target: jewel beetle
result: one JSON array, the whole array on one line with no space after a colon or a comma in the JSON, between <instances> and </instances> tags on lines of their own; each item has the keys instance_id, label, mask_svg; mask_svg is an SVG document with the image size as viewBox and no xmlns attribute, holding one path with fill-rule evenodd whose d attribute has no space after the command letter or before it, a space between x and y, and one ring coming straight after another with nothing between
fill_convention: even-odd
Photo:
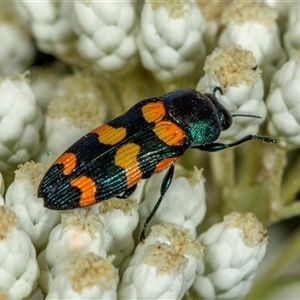
<instances>
[{"instance_id":1,"label":"jewel beetle","mask_svg":"<svg viewBox=\"0 0 300 300\"><path fill-rule=\"evenodd\" d=\"M159 199L146 221L140 235L140 240L145 239L145 231L147 226L161 202L171 183L176 162L188 148L195 148L200 150L214 152L238 145L250 140L256 139L269 143L276 143L275 139L266 136L248 135L232 143L227 144L215 143L222 131L231 127L233 116L243 116L258 117L250 115L231 114L224 106L219 103L215 95L217 91L223 92L217 86L212 94L208 93L204 94L192 89L182 89L170 92L160 97L145 99L131 107L127 112L107 123L98 127L85 135L66 150L54 163L45 174L38 188L38 196L44 199L44 206L50 209L64 210L87 206L97 203L115 196L122 198L127 198L133 193L139 181L163 170L168 169L161 186Z\"/></svg>"}]
</instances>

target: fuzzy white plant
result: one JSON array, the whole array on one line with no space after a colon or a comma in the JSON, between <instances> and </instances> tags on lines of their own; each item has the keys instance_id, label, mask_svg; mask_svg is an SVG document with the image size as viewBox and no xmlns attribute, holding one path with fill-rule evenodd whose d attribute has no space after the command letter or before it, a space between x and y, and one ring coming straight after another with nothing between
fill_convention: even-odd
<instances>
[{"instance_id":1,"label":"fuzzy white plant","mask_svg":"<svg viewBox=\"0 0 300 300\"><path fill-rule=\"evenodd\" d=\"M271 81L270 92L267 98L267 106L270 113L270 120L268 124L269 133L275 136L279 136L281 144L288 149L299 148L300 144L300 104L297 96L300 92L300 47L297 53L277 71Z\"/></svg>"},{"instance_id":2,"label":"fuzzy white plant","mask_svg":"<svg viewBox=\"0 0 300 300\"><path fill-rule=\"evenodd\" d=\"M102 202L98 205L93 206L91 209L98 214L100 219L104 225L103 233L104 237L104 246L108 254L114 257L113 264L118 268L125 258L131 254L134 248L135 244L133 237L133 233L138 223L139 218L138 213L138 205L136 201L130 198L126 199L112 198Z\"/></svg>"},{"instance_id":3,"label":"fuzzy white plant","mask_svg":"<svg viewBox=\"0 0 300 300\"><path fill-rule=\"evenodd\" d=\"M268 232L252 213L243 214L234 212L224 217L224 221L215 225L199 236L198 241L205 247L204 258L198 261L197 266L197 274L195 282L193 284L192 289L197 298L208 299L240 299L245 296L250 289L258 267L266 252L268 241Z\"/></svg>"},{"instance_id":4,"label":"fuzzy white plant","mask_svg":"<svg viewBox=\"0 0 300 300\"><path fill-rule=\"evenodd\" d=\"M285 54L281 45L279 31L277 23L278 14L275 10L261 3L245 2L238 3L234 2L228 5L222 16L222 21L225 27L219 38L219 46L227 46L237 44L252 52L255 58L257 63L263 71L263 75L266 87L268 86L271 77L275 71L285 60Z\"/></svg>"},{"instance_id":5,"label":"fuzzy white plant","mask_svg":"<svg viewBox=\"0 0 300 300\"><path fill-rule=\"evenodd\" d=\"M200 224L204 217L206 210L206 204L205 199L206 195L204 185L205 180L202 174L202 170L194 169L194 171L188 171L178 164L177 163L175 170L173 181L164 198L158 210L155 214L149 226L163 222L177 224L189 229L193 235L196 235L196 227ZM152 210L160 195L160 189L165 172L163 172L148 179L144 191L145 196L139 210L140 218L140 228Z\"/></svg>"},{"instance_id":6,"label":"fuzzy white plant","mask_svg":"<svg viewBox=\"0 0 300 300\"><path fill-rule=\"evenodd\" d=\"M15 172L15 179L8 188L5 197L6 205L19 217L21 228L28 234L37 250L39 250L46 245L50 232L60 221L60 212L44 208L42 199L37 198L37 191L38 185L46 171L49 165L39 163L35 164L34 162L28 162L18 168Z\"/></svg>"},{"instance_id":7,"label":"fuzzy white plant","mask_svg":"<svg viewBox=\"0 0 300 300\"><path fill-rule=\"evenodd\" d=\"M291 6L288 14L287 23L287 28L284 34L284 44L287 51L290 57L294 56L295 54L298 50L300 46L300 3L296 2Z\"/></svg>"},{"instance_id":8,"label":"fuzzy white plant","mask_svg":"<svg viewBox=\"0 0 300 300\"><path fill-rule=\"evenodd\" d=\"M220 0L215 1L197 1L198 4L205 19L206 23L205 30L203 36L204 42L207 49L207 54L210 54L215 48L218 44L218 39L222 26L221 21L224 10L228 2Z\"/></svg>"},{"instance_id":9,"label":"fuzzy white plant","mask_svg":"<svg viewBox=\"0 0 300 300\"><path fill-rule=\"evenodd\" d=\"M152 226L152 231L145 241L138 245L133 256L130 261L123 275L118 290L118 297L121 299L139 299L143 298L152 299L181 299L194 281L196 273L196 264L197 260L201 260L203 253L203 247L189 234L188 230L178 225L164 224Z\"/></svg>"},{"instance_id":10,"label":"fuzzy white plant","mask_svg":"<svg viewBox=\"0 0 300 300\"><path fill-rule=\"evenodd\" d=\"M36 253L29 237L19 226L19 221L15 214L5 206L0 206L0 287L0 291L3 290L8 297L2 299L11 299L20 300L25 298L33 292L35 288L39 274L39 270L36 258Z\"/></svg>"},{"instance_id":11,"label":"fuzzy white plant","mask_svg":"<svg viewBox=\"0 0 300 300\"><path fill-rule=\"evenodd\" d=\"M24 72L27 66L31 63L34 58L36 52L28 29L20 23L17 17L10 8L10 2L0 4L0 39L2 45L0 49L0 75L5 76L12 75L17 72Z\"/></svg>"},{"instance_id":12,"label":"fuzzy white plant","mask_svg":"<svg viewBox=\"0 0 300 300\"><path fill-rule=\"evenodd\" d=\"M119 279L117 270L112 263L113 258L104 259L103 257L98 256L94 253L88 253L84 255L76 256L54 267L53 273L54 279L49 292L45 299L84 299L116 299L116 292Z\"/></svg>"},{"instance_id":13,"label":"fuzzy white plant","mask_svg":"<svg viewBox=\"0 0 300 300\"><path fill-rule=\"evenodd\" d=\"M5 78L0 78L0 171L5 172L10 172L15 169L18 165L27 161L39 150L40 132L43 117L39 108L37 105L36 100L29 83L25 75L14 75L16 76Z\"/></svg>"},{"instance_id":14,"label":"fuzzy white plant","mask_svg":"<svg viewBox=\"0 0 300 300\"><path fill-rule=\"evenodd\" d=\"M138 24L133 3L125 1L121 2L110 1L95 1L75 0L71 16L72 21L72 25L78 35L77 49L82 58L89 64L93 66L96 70L107 73L124 72L136 64L137 60L137 50L135 38Z\"/></svg>"},{"instance_id":15,"label":"fuzzy white plant","mask_svg":"<svg viewBox=\"0 0 300 300\"><path fill-rule=\"evenodd\" d=\"M48 153L52 153L55 157L59 155L78 139L91 130L99 126L104 122L107 112L107 108L103 100L103 96L94 78L78 72L74 75L64 78L61 83L57 86L55 94L48 107L44 127L44 149L41 147L38 159L44 161Z\"/></svg>"},{"instance_id":16,"label":"fuzzy white plant","mask_svg":"<svg viewBox=\"0 0 300 300\"><path fill-rule=\"evenodd\" d=\"M176 2L171 1L167 2L162 2L151 0L147 0L144 4L141 15L141 28L138 40L138 46L143 66L147 69L151 71L156 78L163 82L171 82L182 79L186 76L200 74L201 70L200 66L203 64L203 59L205 55L205 46L203 40L203 34L205 27L205 21L200 10L195 2L187 0Z\"/></svg>"},{"instance_id":17,"label":"fuzzy white plant","mask_svg":"<svg viewBox=\"0 0 300 300\"><path fill-rule=\"evenodd\" d=\"M49 236L48 242L44 251L39 255L38 260L41 271L41 275L39 279L39 285L44 293L48 293L53 281L54 266L64 262L77 255L83 255L92 252L106 259L107 255L104 245L104 237L102 231L103 225L98 216L98 215L88 209L82 209L84 208L62 213L62 222L55 227L54 227Z\"/></svg>"},{"instance_id":18,"label":"fuzzy white plant","mask_svg":"<svg viewBox=\"0 0 300 300\"><path fill-rule=\"evenodd\" d=\"M54 2L49 0L34 2L23 0L14 0L14 3L21 17L29 27L39 49L44 52L52 54L69 63L74 63L77 59L75 44L77 37L71 25L69 17L73 6L72 1L65 1L59 0Z\"/></svg>"},{"instance_id":19,"label":"fuzzy white plant","mask_svg":"<svg viewBox=\"0 0 300 300\"><path fill-rule=\"evenodd\" d=\"M266 106L263 100L264 90L264 84L261 76L261 72L251 51L244 49L237 45L229 46L215 49L212 54L206 57L205 66L204 65L205 74L198 82L197 88L207 93L211 93L215 87L220 87L223 94L217 93L218 99L231 113L257 115L261 119L251 118L236 117L233 122L232 126L221 134L220 139L224 141L234 141L239 139L249 133L254 134L258 133L259 125L266 119Z\"/></svg>"}]
</instances>

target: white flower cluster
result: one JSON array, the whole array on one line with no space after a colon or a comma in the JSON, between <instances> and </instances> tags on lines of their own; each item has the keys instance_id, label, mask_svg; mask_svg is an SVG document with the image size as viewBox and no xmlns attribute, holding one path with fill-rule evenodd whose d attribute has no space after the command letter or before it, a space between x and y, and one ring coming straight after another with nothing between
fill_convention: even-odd
<instances>
[{"instance_id":1,"label":"white flower cluster","mask_svg":"<svg viewBox=\"0 0 300 300\"><path fill-rule=\"evenodd\" d=\"M40 135L40 131L43 117L39 108L36 103L36 100L25 74L11 77L5 78L0 78L0 171L6 173L16 169L19 164L27 161L37 153L39 149Z\"/></svg>"},{"instance_id":2,"label":"white flower cluster","mask_svg":"<svg viewBox=\"0 0 300 300\"><path fill-rule=\"evenodd\" d=\"M137 64L139 51L144 67L152 72L160 81L169 82L183 78L188 75L202 73L201 68L205 54L205 48L202 37L205 27L205 21L195 1L187 0L176 3L159 2L150 0L145 3L142 10L142 17L139 25L136 13L138 9L133 2L98 1L94 0L90 1L81 0L71 1L55 1L47 0L39 3L33 2L23 1L14 1L21 18L26 23L26 27L30 29L39 49L47 53L53 54L69 64L78 64L90 65L96 70L110 74L123 74Z\"/></svg>"},{"instance_id":3,"label":"white flower cluster","mask_svg":"<svg viewBox=\"0 0 300 300\"><path fill-rule=\"evenodd\" d=\"M225 11L222 16L222 21L225 27L219 38L219 46L226 46L236 44L240 45L244 48L252 52L258 64L260 65L264 72L263 74L267 76L265 80L270 77L276 68L284 61L285 57L280 40L278 26L276 22L278 15L276 11L266 6L263 6L258 3L256 4L250 3L233 3L227 6Z\"/></svg>"},{"instance_id":4,"label":"white flower cluster","mask_svg":"<svg viewBox=\"0 0 300 300\"><path fill-rule=\"evenodd\" d=\"M141 298L144 293L154 299L180 299L191 286L197 277L196 267L202 260L204 248L195 240L196 227L200 223L206 208L205 203L204 180L200 171L188 172L181 167L177 168L174 181L169 190L160 212L153 222L159 224L154 226L144 243L140 243L131 257L134 246L133 234L140 218L143 222L145 211L140 209L138 216L138 204L132 199L110 199L94 206L61 213L43 208L42 199L36 197L37 186L48 166L42 164L27 163L16 172L16 179L9 187L5 197L5 204L0 208L18 223L29 245L37 251L38 257L35 256L35 250L31 256L35 263L35 276L30 282L30 288L20 296L15 296L18 290L13 286L9 289L0 285L13 299L20 299L34 292L47 295L46 299L64 299L75 296L79 299L109 297L115 300L117 293L119 298ZM143 187L143 194L151 194L148 189L157 190L158 183L161 179L159 174L156 179L149 180ZM1 217L0 224L4 229L12 223ZM154 202L146 197L141 197L142 206ZM95 266L99 266L97 279L86 279L97 271ZM13 272L15 265L12 261L7 267L7 272ZM89 274L85 271L89 265L94 265ZM257 265L253 265L251 274L255 273ZM107 277L111 278L111 282L103 283ZM31 265L22 272L30 272ZM121 278L116 269L120 265ZM186 208L182 210L182 203L187 203ZM4 267L0 261L0 273ZM244 220L240 215L240 223ZM26 266L27 261L21 262ZM161 224L166 221L170 224ZM2 233L0 229L0 242Z\"/></svg>"},{"instance_id":5,"label":"white flower cluster","mask_svg":"<svg viewBox=\"0 0 300 300\"><path fill-rule=\"evenodd\" d=\"M173 3L163 2L162 4L156 1L150 0L145 2L142 12L141 29L138 41L140 54L144 67L150 70L159 80L169 82L175 81L187 75L194 74L199 74L201 71L200 67L205 55L205 47L202 38L203 32L205 28L205 22L200 10L194 1L185 1Z\"/></svg>"},{"instance_id":6,"label":"white flower cluster","mask_svg":"<svg viewBox=\"0 0 300 300\"><path fill-rule=\"evenodd\" d=\"M234 212L229 215L225 216L223 222L215 225L199 236L198 240L205 248L205 252L204 259L198 261L197 268L197 276L192 288L196 294L203 299L236 299L241 298L246 295L250 288L256 271L258 266L265 254L268 241L268 235L266 230L252 213L244 214Z\"/></svg>"},{"instance_id":7,"label":"white flower cluster","mask_svg":"<svg viewBox=\"0 0 300 300\"><path fill-rule=\"evenodd\" d=\"M18 19L18 17L14 14L12 10L11 3L7 2L0 2L0 37L2 45L0 51L0 75L8 76L14 73L21 72L25 71L25 68L30 64L34 57L36 51L35 49L29 32Z\"/></svg>"},{"instance_id":8,"label":"white flower cluster","mask_svg":"<svg viewBox=\"0 0 300 300\"><path fill-rule=\"evenodd\" d=\"M270 92L267 98L267 106L271 114L271 117L269 123L269 130L271 134L281 137L281 142L283 146L291 149L300 147L300 104L297 96L300 92L300 47L295 55L280 68L274 75L271 82Z\"/></svg>"},{"instance_id":9,"label":"white flower cluster","mask_svg":"<svg viewBox=\"0 0 300 300\"><path fill-rule=\"evenodd\" d=\"M221 139L229 141L234 141L244 136L249 132L256 134L259 129L259 125L266 119L266 106L263 100L263 81L261 77L261 72L251 51L246 50L237 45L233 45L225 47L216 48L211 55L207 56L204 67L205 75L199 81L197 87L205 92L210 93L216 85L221 87L223 94L217 95L220 101L231 113L257 115L262 119L237 117L230 128L222 133Z\"/></svg>"},{"instance_id":10,"label":"white flower cluster","mask_svg":"<svg viewBox=\"0 0 300 300\"><path fill-rule=\"evenodd\" d=\"M77 72L76 74L63 78L56 88L53 98L51 98L47 108L43 131L44 147L43 152L38 154L51 153L56 156L60 154L79 138L87 132L104 123L107 111L106 106L103 101L103 96L96 82L92 76L88 76Z\"/></svg>"},{"instance_id":11,"label":"white flower cluster","mask_svg":"<svg viewBox=\"0 0 300 300\"><path fill-rule=\"evenodd\" d=\"M56 55L60 58L72 62L76 58L74 46L76 39L73 28L72 28L69 20L71 9L73 5L72 2L64 1L53 2L48 0L37 2L29 2L25 0L13 1L21 17L30 29L39 49L47 53L52 53Z\"/></svg>"},{"instance_id":12,"label":"white flower cluster","mask_svg":"<svg viewBox=\"0 0 300 300\"><path fill-rule=\"evenodd\" d=\"M139 183L137 191L128 199L112 198L88 208L82 208L64 212L43 208L43 200L37 197L38 185L53 160L77 139L90 130L105 123L114 113L114 105L126 109L125 98L132 94L136 99L147 90L162 91L167 86L198 88L202 93L211 93L216 86L221 88L215 93L218 99L234 116L233 125L220 136L220 141L233 142L248 134L255 134L264 129L279 139L281 148L295 149L300 147L300 107L298 99L300 92L299 3L290 4L290 8L280 4L239 2L219 2L200 4L192 0L184 0L179 2L150 0L129 2L87 0L30 2L23 0L16 0L6 6L0 3L0 37L3 43L0 52L0 299L181 299L186 296L205 299L240 299L249 291L256 271L265 254L268 237L266 231L252 214L233 213L224 217L224 221L213 226L219 211L207 217L205 182L202 170L187 171L177 163L172 183L148 228L146 240L138 243L138 233L158 200L165 171ZM46 67L42 64L22 74L34 58L36 52L50 54L61 61ZM199 226L206 216L204 227L210 228L199 236ZM209 180L210 195L218 193ZM259 127L269 115L267 129ZM277 27L286 19L286 29ZM189 160L196 164L191 154Z\"/></svg>"},{"instance_id":13,"label":"white flower cluster","mask_svg":"<svg viewBox=\"0 0 300 300\"><path fill-rule=\"evenodd\" d=\"M284 34L284 44L287 51L290 57L292 57L298 50L300 46L300 3L298 2L291 7L290 6L290 11L288 17L287 24L287 28Z\"/></svg>"}]
</instances>

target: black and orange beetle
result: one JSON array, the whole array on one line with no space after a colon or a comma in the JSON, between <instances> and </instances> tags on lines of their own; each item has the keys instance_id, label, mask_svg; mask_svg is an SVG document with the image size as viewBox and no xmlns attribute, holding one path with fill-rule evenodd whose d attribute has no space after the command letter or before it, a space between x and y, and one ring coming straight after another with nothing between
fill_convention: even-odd
<instances>
[{"instance_id":1,"label":"black and orange beetle","mask_svg":"<svg viewBox=\"0 0 300 300\"><path fill-rule=\"evenodd\" d=\"M54 163L47 172L41 182L38 191L38 196L44 198L44 206L51 209L62 210L88 206L115 196L126 198L132 194L140 180L148 178L153 174L169 168L161 185L160 197L146 221L139 239L144 239L146 226L153 216L171 183L174 171L175 162L181 157L188 148L195 148L206 151L219 151L255 139L270 143L277 141L269 137L253 135L248 135L237 141L229 144L215 143L221 132L229 128L232 123L232 115L225 107L218 102L215 93L222 90L217 87L212 94L203 94L193 89L182 89L168 93L160 97L143 100L132 107L124 114L86 134L65 151Z\"/></svg>"}]
</instances>

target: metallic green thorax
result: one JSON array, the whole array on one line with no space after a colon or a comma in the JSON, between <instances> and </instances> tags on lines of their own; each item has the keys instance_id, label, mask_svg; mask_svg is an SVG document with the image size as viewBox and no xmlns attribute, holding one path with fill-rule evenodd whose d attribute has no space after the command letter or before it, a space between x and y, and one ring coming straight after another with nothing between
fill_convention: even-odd
<instances>
[{"instance_id":1,"label":"metallic green thorax","mask_svg":"<svg viewBox=\"0 0 300 300\"><path fill-rule=\"evenodd\" d=\"M192 123L188 125L188 130L187 130L190 136L190 141L192 146L199 145L210 144L214 142L219 136L220 134L220 130L214 126L213 125L215 124L209 124L212 123L208 120L207 119L199 121L196 123Z\"/></svg>"}]
</instances>

